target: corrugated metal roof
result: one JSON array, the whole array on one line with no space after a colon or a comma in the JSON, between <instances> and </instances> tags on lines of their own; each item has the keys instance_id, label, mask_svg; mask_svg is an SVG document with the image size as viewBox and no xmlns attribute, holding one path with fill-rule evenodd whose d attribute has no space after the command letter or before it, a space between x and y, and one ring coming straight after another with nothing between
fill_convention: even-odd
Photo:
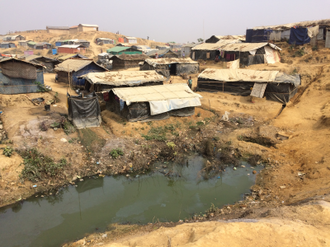
<instances>
[{"instance_id":1,"label":"corrugated metal roof","mask_svg":"<svg viewBox=\"0 0 330 247\"><path fill-rule=\"evenodd\" d=\"M59 64L55 67L55 71L59 71L70 72L78 71L83 68L87 66L92 63L93 63L98 66L98 67L103 68L103 67L97 64L92 60L82 59L69 59Z\"/></svg>"},{"instance_id":2,"label":"corrugated metal roof","mask_svg":"<svg viewBox=\"0 0 330 247\"><path fill-rule=\"evenodd\" d=\"M131 47L114 46L116 47L111 48L107 50L108 53L115 52L119 52L124 51L130 48Z\"/></svg>"},{"instance_id":3,"label":"corrugated metal roof","mask_svg":"<svg viewBox=\"0 0 330 247\"><path fill-rule=\"evenodd\" d=\"M123 88L115 88L111 90L121 99L125 101L129 104L133 102L139 102L160 101L174 99L176 99L201 98L202 96L193 92L188 86L187 84L175 83L176 84L171 84L152 86L135 87L133 88L129 87Z\"/></svg>"},{"instance_id":4,"label":"corrugated metal roof","mask_svg":"<svg viewBox=\"0 0 330 247\"><path fill-rule=\"evenodd\" d=\"M246 69L206 69L200 74L199 74L198 78L201 78L214 80L227 82L240 81L245 81L252 82L250 81L259 82L274 82L277 74L280 72L278 71L261 71Z\"/></svg>"},{"instance_id":5,"label":"corrugated metal roof","mask_svg":"<svg viewBox=\"0 0 330 247\"><path fill-rule=\"evenodd\" d=\"M118 86L135 86L144 84L148 82L157 82L164 81L166 78L155 71L151 70L149 71L127 71L105 72L93 73L89 73L83 76L85 78L91 83L94 84L102 84Z\"/></svg>"},{"instance_id":6,"label":"corrugated metal roof","mask_svg":"<svg viewBox=\"0 0 330 247\"><path fill-rule=\"evenodd\" d=\"M153 66L155 66L159 64L172 64L176 63L183 64L198 64L198 62L196 61L194 61L190 58L160 58L156 59L146 59L145 62Z\"/></svg>"}]
</instances>

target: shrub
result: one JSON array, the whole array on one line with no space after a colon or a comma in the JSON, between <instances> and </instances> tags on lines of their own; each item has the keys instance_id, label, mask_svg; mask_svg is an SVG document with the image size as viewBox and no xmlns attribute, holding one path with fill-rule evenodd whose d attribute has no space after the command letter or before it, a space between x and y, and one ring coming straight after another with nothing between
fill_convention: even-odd
<instances>
[{"instance_id":1,"label":"shrub","mask_svg":"<svg viewBox=\"0 0 330 247\"><path fill-rule=\"evenodd\" d=\"M13 152L13 150L10 146L6 146L3 151L3 155L5 155L7 157L11 157Z\"/></svg>"},{"instance_id":2,"label":"shrub","mask_svg":"<svg viewBox=\"0 0 330 247\"><path fill-rule=\"evenodd\" d=\"M123 156L124 155L124 151L123 153L122 149L118 148L114 149L113 148L110 152L110 156L115 159L116 159L120 156Z\"/></svg>"}]
</instances>

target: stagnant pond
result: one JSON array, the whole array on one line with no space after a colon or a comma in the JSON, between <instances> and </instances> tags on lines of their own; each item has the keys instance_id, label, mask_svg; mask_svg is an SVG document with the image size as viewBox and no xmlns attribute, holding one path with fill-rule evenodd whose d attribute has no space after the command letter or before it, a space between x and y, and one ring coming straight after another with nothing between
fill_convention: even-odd
<instances>
[{"instance_id":1,"label":"stagnant pond","mask_svg":"<svg viewBox=\"0 0 330 247\"><path fill-rule=\"evenodd\" d=\"M0 246L59 246L65 242L84 237L85 233L105 230L110 223L144 223L160 221L176 221L187 218L209 209L212 203L218 207L236 202L242 198L244 193L249 192L249 188L254 184L255 177L249 164L242 163L245 167L240 167L235 170L228 168L222 173L208 179L202 178L200 172L205 162L203 158L196 156L188 159L185 165L176 165L172 167L168 164L157 164L157 171L144 175L127 178L123 176L89 179L77 183L77 187L71 186L64 188L58 195L41 198L32 198L26 201L21 205L17 205L0 211ZM167 177L162 174L172 170L174 176ZM252 169L260 170L261 167Z\"/></svg>"}]
</instances>

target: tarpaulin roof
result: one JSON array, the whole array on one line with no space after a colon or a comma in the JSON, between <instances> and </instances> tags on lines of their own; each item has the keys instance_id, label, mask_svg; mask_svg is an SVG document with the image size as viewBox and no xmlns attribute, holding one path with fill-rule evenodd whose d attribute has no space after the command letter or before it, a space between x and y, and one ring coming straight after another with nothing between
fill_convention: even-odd
<instances>
[{"instance_id":1,"label":"tarpaulin roof","mask_svg":"<svg viewBox=\"0 0 330 247\"><path fill-rule=\"evenodd\" d=\"M216 50L220 48L222 46L228 44L241 43L241 41L237 39L223 39L225 40L221 40L216 43L204 43L196 46L191 49L193 50Z\"/></svg>"},{"instance_id":2,"label":"tarpaulin roof","mask_svg":"<svg viewBox=\"0 0 330 247\"><path fill-rule=\"evenodd\" d=\"M14 61L22 62L28 64L30 64L36 67L45 67L42 65L38 64L28 61L18 59L11 57L6 57L8 58L3 58L0 63L6 62L11 60Z\"/></svg>"},{"instance_id":3,"label":"tarpaulin roof","mask_svg":"<svg viewBox=\"0 0 330 247\"><path fill-rule=\"evenodd\" d=\"M285 30L290 29L290 28L295 26L306 27L317 25L330 25L330 19L322 19L324 20L308 21L298 22L285 24L279 25L260 26L258 26L253 28L251 28L255 30L260 29L266 29L281 30Z\"/></svg>"},{"instance_id":4,"label":"tarpaulin roof","mask_svg":"<svg viewBox=\"0 0 330 247\"><path fill-rule=\"evenodd\" d=\"M59 64L55 67L55 71L60 71L69 72L78 71L83 68L87 66L92 63L93 63L97 66L105 70L107 70L106 69L96 63L92 60L82 59L69 59Z\"/></svg>"},{"instance_id":5,"label":"tarpaulin roof","mask_svg":"<svg viewBox=\"0 0 330 247\"><path fill-rule=\"evenodd\" d=\"M132 47L126 47L122 46L124 47L120 46L116 46L107 50L108 53L113 52L121 52L131 48Z\"/></svg>"},{"instance_id":6,"label":"tarpaulin roof","mask_svg":"<svg viewBox=\"0 0 330 247\"><path fill-rule=\"evenodd\" d=\"M172 99L180 99L197 98L201 98L202 96L193 92L188 86L187 84L175 83L177 84L171 84L152 86L135 87L133 88L129 87L123 88L117 88L111 89L118 97L124 101L129 105L132 102L139 102L160 101Z\"/></svg>"},{"instance_id":7,"label":"tarpaulin roof","mask_svg":"<svg viewBox=\"0 0 330 247\"><path fill-rule=\"evenodd\" d=\"M137 60L139 61L144 60L150 57L146 56L148 55L142 54L122 54L115 57L119 58L117 59L124 60Z\"/></svg>"},{"instance_id":8,"label":"tarpaulin roof","mask_svg":"<svg viewBox=\"0 0 330 247\"><path fill-rule=\"evenodd\" d=\"M233 51L237 51L246 52L258 49L268 45L272 48L277 50L281 50L279 47L271 43L242 43L238 40L220 40L219 42L215 43L204 43L200 45L195 46L192 50L216 50Z\"/></svg>"},{"instance_id":9,"label":"tarpaulin roof","mask_svg":"<svg viewBox=\"0 0 330 247\"><path fill-rule=\"evenodd\" d=\"M78 25L89 27L98 27L98 25L88 24L80 24Z\"/></svg>"},{"instance_id":10,"label":"tarpaulin roof","mask_svg":"<svg viewBox=\"0 0 330 247\"><path fill-rule=\"evenodd\" d=\"M228 51L234 51L247 52L261 48L268 45L272 48L276 50L280 50L282 49L273 44L269 43L238 43L236 44L227 44L220 47L221 50Z\"/></svg>"},{"instance_id":11,"label":"tarpaulin roof","mask_svg":"<svg viewBox=\"0 0 330 247\"><path fill-rule=\"evenodd\" d=\"M244 41L245 39L245 35L227 35L223 36L219 35L214 35L215 37L221 40L226 39L236 39Z\"/></svg>"},{"instance_id":12,"label":"tarpaulin roof","mask_svg":"<svg viewBox=\"0 0 330 247\"><path fill-rule=\"evenodd\" d=\"M158 82L165 81L165 77L152 70L147 70L149 71L125 71L107 72L103 72L89 73L83 76L86 79L91 83L94 84L102 84L118 86L134 86L139 85L150 82Z\"/></svg>"},{"instance_id":13,"label":"tarpaulin roof","mask_svg":"<svg viewBox=\"0 0 330 247\"><path fill-rule=\"evenodd\" d=\"M66 55L62 55L57 57L58 60L64 60L62 61L69 59L73 57L77 57L85 59L86 59L88 58L80 54L68 54Z\"/></svg>"},{"instance_id":14,"label":"tarpaulin roof","mask_svg":"<svg viewBox=\"0 0 330 247\"><path fill-rule=\"evenodd\" d=\"M144 61L150 65L155 66L159 64L172 64L176 63L183 64L198 64L198 62L196 61L194 61L190 58L160 58L156 59L147 59Z\"/></svg>"},{"instance_id":15,"label":"tarpaulin roof","mask_svg":"<svg viewBox=\"0 0 330 247\"><path fill-rule=\"evenodd\" d=\"M300 85L300 76L287 75L281 72L277 71L262 71L246 69L206 69L200 74L199 74L198 78L205 79L227 82L245 81L248 82L262 82L285 83L289 83L293 84L297 86Z\"/></svg>"}]
</instances>

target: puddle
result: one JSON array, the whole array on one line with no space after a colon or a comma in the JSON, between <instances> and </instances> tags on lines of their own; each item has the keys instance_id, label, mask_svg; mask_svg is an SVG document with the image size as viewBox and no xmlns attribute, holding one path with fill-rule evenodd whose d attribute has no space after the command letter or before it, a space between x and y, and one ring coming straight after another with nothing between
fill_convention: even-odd
<instances>
[{"instance_id":1,"label":"puddle","mask_svg":"<svg viewBox=\"0 0 330 247\"><path fill-rule=\"evenodd\" d=\"M32 198L26 201L22 205L0 210L0 237L2 246L59 246L65 242L82 238L87 233L106 230L107 225L114 223L146 223L160 221L176 221L190 217L195 213L205 212L213 204L219 207L225 204L230 204L242 199L243 194L249 192L249 188L255 183L255 177L249 164L243 163L246 167L235 170L227 168L225 172L207 180L202 179L199 172L206 161L200 157L191 157L185 165L172 166L168 164L158 164L159 170L149 174L128 179L124 176L89 179L77 183L78 187L72 186L66 187L56 196L50 196L42 198ZM162 174L170 171L173 176L167 177ZM170 167L163 168L164 165Z\"/></svg>"}]
</instances>

